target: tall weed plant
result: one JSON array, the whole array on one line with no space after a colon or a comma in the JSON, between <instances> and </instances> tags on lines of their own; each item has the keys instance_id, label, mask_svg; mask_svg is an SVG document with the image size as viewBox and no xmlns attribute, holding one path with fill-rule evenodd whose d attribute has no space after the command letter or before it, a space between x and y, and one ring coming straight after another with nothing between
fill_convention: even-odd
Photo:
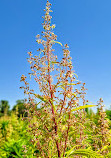
<instances>
[{"instance_id":1,"label":"tall weed plant","mask_svg":"<svg viewBox=\"0 0 111 158\"><path fill-rule=\"evenodd\" d=\"M42 35L37 34L37 42L40 46L37 51L37 55L33 56L32 52L28 52L29 56L28 61L30 65L31 72L29 74L30 78L33 77L38 86L40 91L37 93L32 89L30 87L25 75L21 75L21 80L25 84L20 88L24 89L24 94L27 94L26 104L27 119L29 123L29 127L28 131L32 137L31 142L37 150L36 157L46 158L69 157L99 157L108 156L109 152L110 138L108 131L108 124L106 119L105 121L105 114L101 105L100 106L98 118L98 123L96 124L92 119L87 117L87 113L85 109L96 105L88 105L88 100L85 99L86 90L85 83L78 82L78 76L76 75L72 65L72 58L71 58L68 44L63 45L57 40L57 36L54 32L55 24L51 24L52 16L49 14L53 11L51 9L51 5L48 0L44 9L45 13L43 25L43 30ZM61 59L58 58L54 48L58 43L61 47L62 55ZM100 100L99 104L101 104L101 99Z\"/></svg>"}]
</instances>

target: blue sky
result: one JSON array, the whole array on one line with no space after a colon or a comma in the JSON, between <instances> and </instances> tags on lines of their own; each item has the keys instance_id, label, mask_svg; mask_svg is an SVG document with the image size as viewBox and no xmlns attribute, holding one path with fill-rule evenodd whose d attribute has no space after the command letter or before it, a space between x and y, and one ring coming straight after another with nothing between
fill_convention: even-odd
<instances>
[{"instance_id":1,"label":"blue sky","mask_svg":"<svg viewBox=\"0 0 111 158\"><path fill-rule=\"evenodd\" d=\"M87 99L95 104L101 96L104 100L104 103L108 109L111 104L111 0L69 0L71 1L63 0L49 0L52 4L53 15L52 23L56 24L55 34L59 35L58 36L58 40L62 43L68 43L73 61L74 70L75 70L79 77L79 80L85 82L88 89L87 94ZM44 15L44 11L46 0L0 0L0 100L3 99L8 100L11 107L14 105L17 99L23 99L24 97L23 91L18 88L21 86L20 79L21 75L23 74L27 75L29 71L29 66L26 59L28 57L27 52L30 51L36 51L38 47L35 36L43 30L41 24L43 21L42 16Z\"/></svg>"}]
</instances>

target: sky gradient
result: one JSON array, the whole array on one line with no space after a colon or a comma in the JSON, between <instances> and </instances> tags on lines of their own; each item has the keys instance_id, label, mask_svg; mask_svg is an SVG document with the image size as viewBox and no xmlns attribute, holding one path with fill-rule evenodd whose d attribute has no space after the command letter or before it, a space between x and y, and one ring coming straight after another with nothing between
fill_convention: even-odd
<instances>
[{"instance_id":1,"label":"sky gradient","mask_svg":"<svg viewBox=\"0 0 111 158\"><path fill-rule=\"evenodd\" d=\"M109 108L111 104L111 0L74 0L66 1L68 0L49 0L52 4L52 23L56 24L55 33L58 37L58 41L63 44L67 43L69 46L71 52L71 56L73 60L73 64L75 72L79 76L79 80L86 83L86 87L88 88L87 95L87 99L93 103L96 104L100 97L102 97L107 108ZM28 75L27 74L30 70L29 65L26 59L28 57L27 52L29 51L36 52L39 46L36 42L36 35L41 33L43 30L41 25L43 21L42 17L44 13L43 9L45 8L46 0L0 0L0 100L8 100L11 107L15 104L16 100L25 98L24 97L23 91L19 89L20 85L21 87L20 78L22 74ZM56 54L59 55L60 53Z\"/></svg>"}]
</instances>

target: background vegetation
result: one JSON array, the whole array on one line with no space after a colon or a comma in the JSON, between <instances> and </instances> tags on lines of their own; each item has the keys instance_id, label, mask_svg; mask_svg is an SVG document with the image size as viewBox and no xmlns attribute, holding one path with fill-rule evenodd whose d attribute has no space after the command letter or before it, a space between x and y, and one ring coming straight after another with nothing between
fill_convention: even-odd
<instances>
[{"instance_id":1,"label":"background vegetation","mask_svg":"<svg viewBox=\"0 0 111 158\"><path fill-rule=\"evenodd\" d=\"M1 100L0 103L0 153L0 157L3 158L14 158L12 157L20 158L25 157L29 158L34 157L38 157L40 151L37 147L37 145L34 141L35 138L34 135L30 135L30 124L25 118L24 120L24 113L26 117L27 116L24 112L26 109L23 100L18 100L16 101L16 105L11 109L13 110L9 110L9 105L8 101L4 100ZM111 110L105 110L105 112L104 113L100 107L95 114L91 108L90 109L86 108L84 114L85 120L84 124L80 123L76 124L75 131L71 131L69 135L74 135L73 140L78 139L80 135L78 134L80 134L78 130L79 128L84 129L84 134L86 134L82 136L84 146L87 146L86 149L93 149L93 151L99 150L98 154L99 153L105 154L104 155L104 157L111 157L111 149L110 142L111 144L111 139L110 135L107 134L111 132ZM78 141L74 148L79 149L80 144L79 139ZM105 124L105 126L102 126L100 120L101 122L102 117L104 117ZM33 116L33 118L31 124L35 123L37 120L37 118ZM105 130L105 134L101 135L103 130ZM53 148L52 150L52 155L53 155ZM106 116L102 115L106 114ZM74 154L72 151L74 150L70 151ZM103 140L106 139L107 137L107 140ZM75 117L78 118L78 116ZM52 156L50 156L50 157L54 157ZM102 128L101 130L99 129Z\"/></svg>"}]
</instances>

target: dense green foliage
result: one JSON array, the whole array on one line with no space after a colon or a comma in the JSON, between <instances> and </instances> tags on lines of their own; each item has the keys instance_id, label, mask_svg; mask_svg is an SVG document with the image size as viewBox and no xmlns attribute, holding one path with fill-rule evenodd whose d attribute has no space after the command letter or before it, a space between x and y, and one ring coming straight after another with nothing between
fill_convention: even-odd
<instances>
[{"instance_id":1,"label":"dense green foliage","mask_svg":"<svg viewBox=\"0 0 111 158\"><path fill-rule=\"evenodd\" d=\"M13 113L12 111L11 116L9 116L5 115L0 118L0 158L15 158L13 157L19 158L23 158L25 156L29 158L35 157L34 156L34 154L38 152L37 148L35 148L35 145L31 143L31 139L34 137L31 137L27 131L28 129L28 123L26 121L20 120L22 119L18 117L17 114ZM15 112L17 113L17 111Z\"/></svg>"},{"instance_id":2,"label":"dense green foliage","mask_svg":"<svg viewBox=\"0 0 111 158\"><path fill-rule=\"evenodd\" d=\"M4 114L0 119L0 158L12 158L16 157L17 158L21 158L25 157L30 158L39 157L40 152L37 146L37 143L33 141L35 139L34 135L30 135L30 130L32 127L30 126L30 122L28 122L28 121L18 117L18 113L17 108L15 112L11 111L11 116L8 116L5 112ZM86 148L81 149L82 146L81 146L78 141L77 144L71 149L67 148L67 151L65 155L67 157L77 157L74 155L83 155L87 157L91 157L91 156L97 158L101 157L103 156L99 154L102 153L105 155L102 157L108 157L110 158L111 152L111 144L110 146L111 141L110 132L111 134L111 128L107 127L109 134L110 135L105 136L106 137L108 142L105 145L103 140L104 134L102 138L100 131L100 128L99 119L101 119L100 113L98 112L95 114L91 109L87 110L85 110L88 112L82 117L85 117L85 121L83 125L79 122L78 124L76 121L76 125L73 129L72 127L69 133L69 139L73 134L73 142L80 137L79 129L83 128L85 136L84 135L81 137L85 137L82 142L84 147ZM49 150L47 150L49 157L54 157L53 154L55 149L54 149L52 145L51 139L50 137L49 144ZM37 118L33 116L31 123L33 126L33 123L37 123ZM108 116L104 119L107 120L111 125L111 121L107 118L110 116L106 115ZM39 135L39 140L40 138L42 142L42 135ZM65 126L62 127L62 131L64 131ZM79 120L78 114L76 117L77 120ZM97 122L95 120L98 118ZM105 126L107 125L109 124L105 124ZM98 148L95 147L98 146ZM103 128L101 131L102 132ZM101 143L102 140L102 145Z\"/></svg>"}]
</instances>

